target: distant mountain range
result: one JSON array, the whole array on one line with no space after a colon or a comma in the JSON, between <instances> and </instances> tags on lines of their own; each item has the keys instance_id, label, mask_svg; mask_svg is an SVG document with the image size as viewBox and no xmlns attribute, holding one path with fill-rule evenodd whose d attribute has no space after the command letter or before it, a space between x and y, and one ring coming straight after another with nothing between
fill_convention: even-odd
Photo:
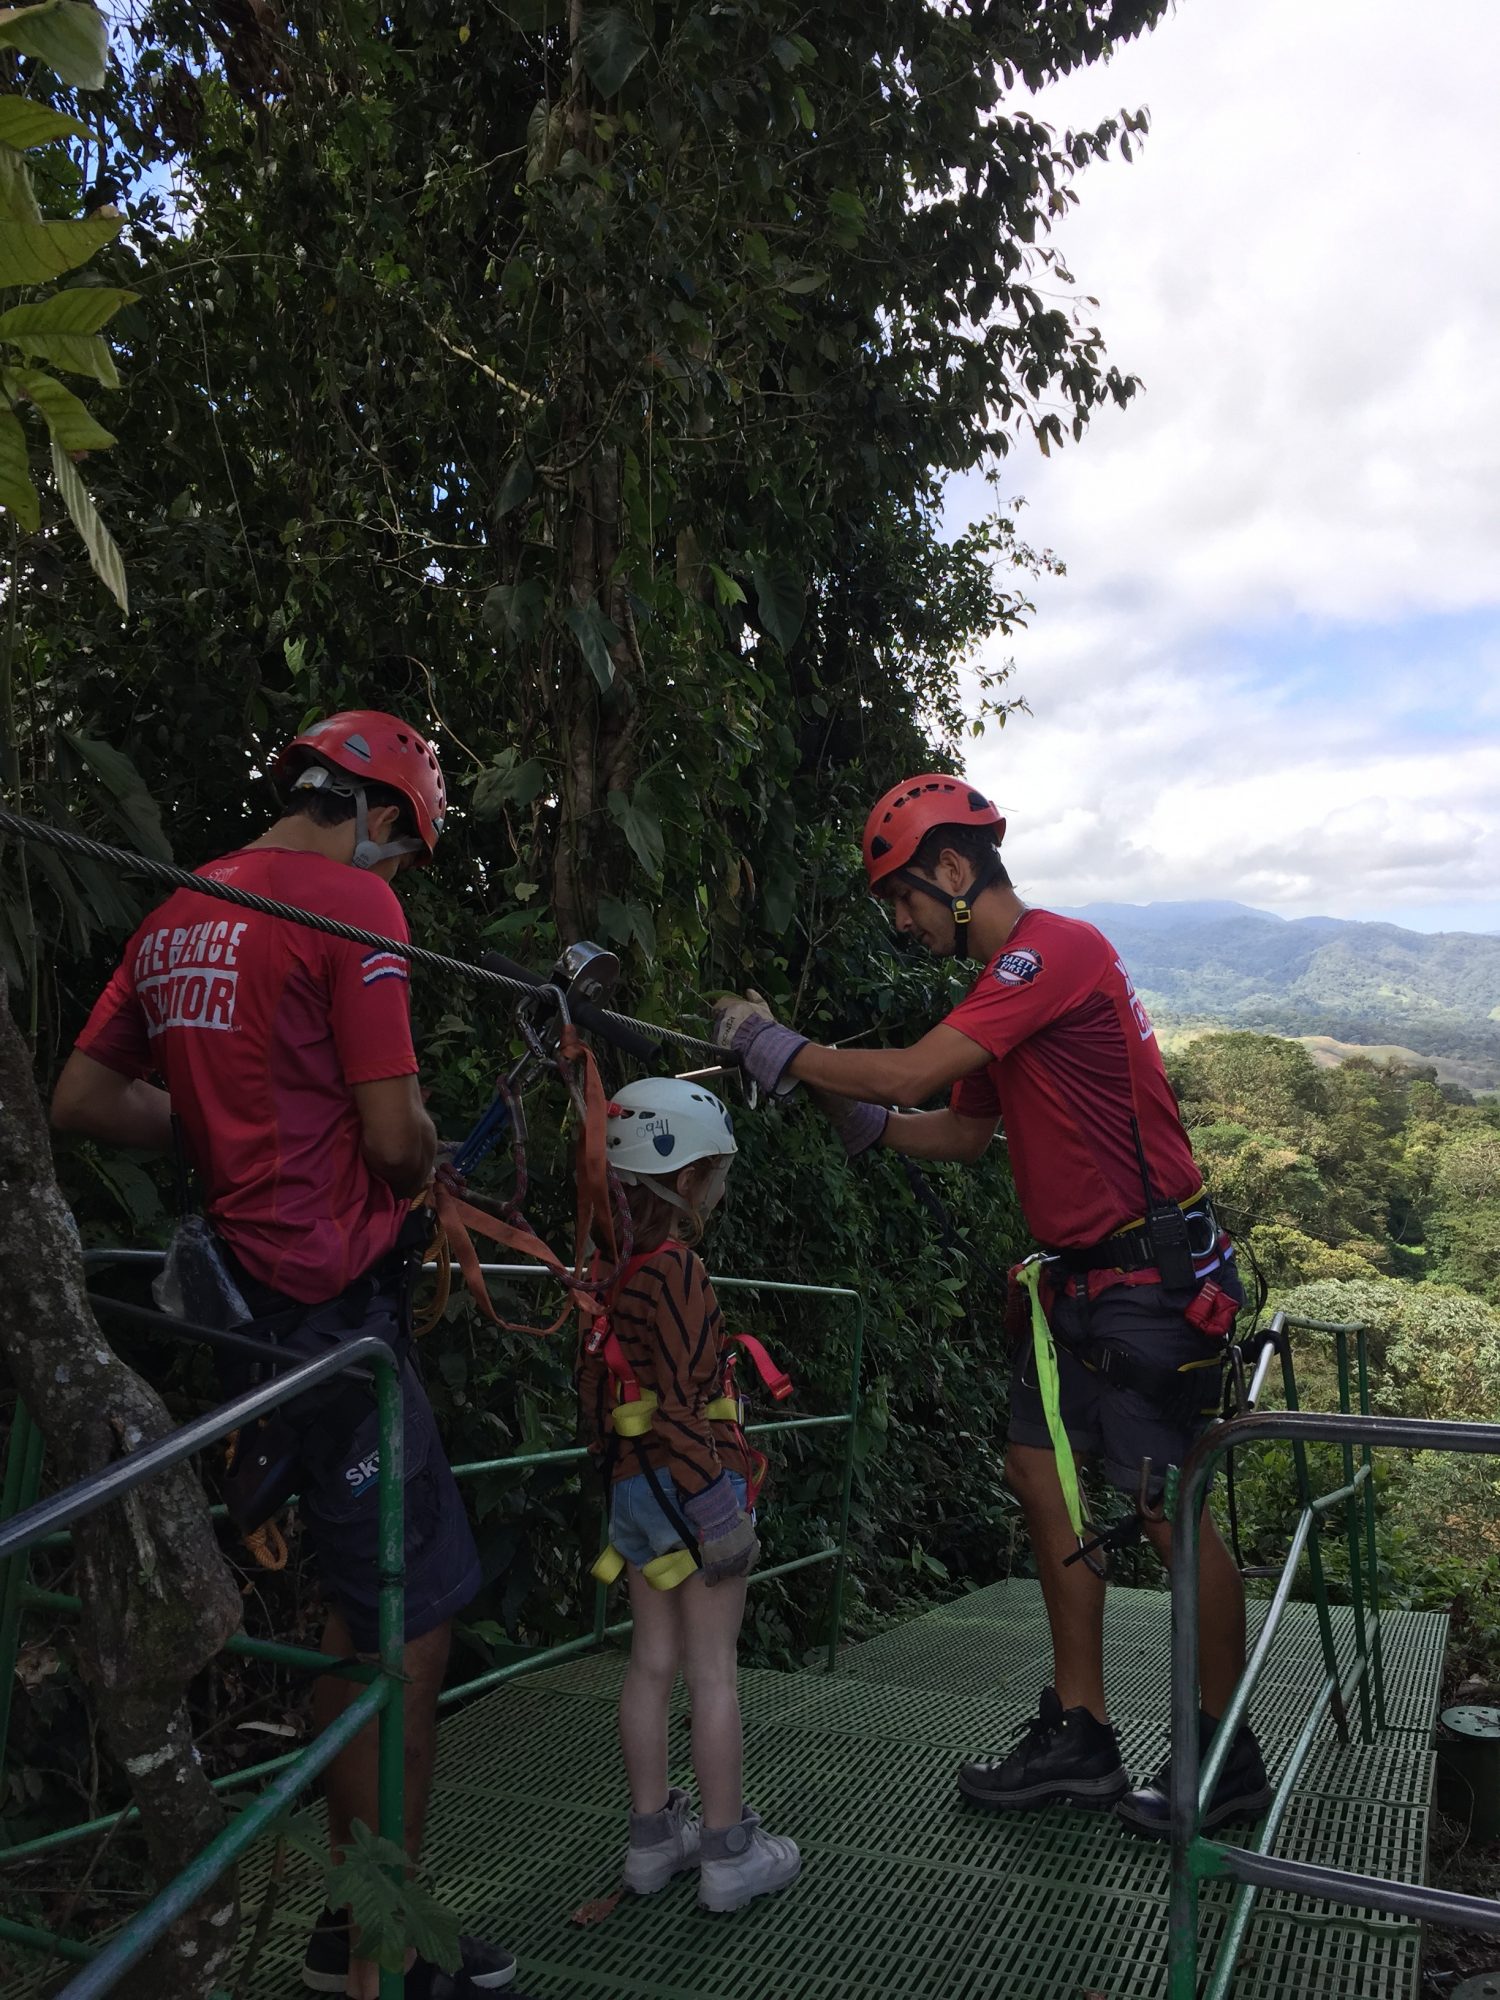
<instances>
[{"instance_id":1,"label":"distant mountain range","mask_svg":"<svg viewBox=\"0 0 1500 2000\"><path fill-rule=\"evenodd\" d=\"M1144 905L1100 903L1064 912L1092 922L1115 944L1140 994L1164 1027L1220 1025L1363 1046L1381 1054L1410 1052L1414 1058L1443 1059L1442 1071L1482 1089L1500 1087L1500 934L1416 933L1390 924L1317 917L1287 919L1232 901L1150 902Z\"/></svg>"}]
</instances>

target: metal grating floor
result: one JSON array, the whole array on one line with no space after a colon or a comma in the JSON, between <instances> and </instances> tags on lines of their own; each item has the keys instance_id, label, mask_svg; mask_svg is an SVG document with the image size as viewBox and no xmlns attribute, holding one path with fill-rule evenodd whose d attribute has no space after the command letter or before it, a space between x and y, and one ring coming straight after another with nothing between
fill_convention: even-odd
<instances>
[{"instance_id":1,"label":"metal grating floor","mask_svg":"<svg viewBox=\"0 0 1500 2000\"><path fill-rule=\"evenodd\" d=\"M807 1858L803 1878L789 1893L726 1919L699 1914L690 1878L647 1901L625 1900L596 1927L576 1928L571 1912L616 1888L626 1802L613 1726L623 1655L610 1651L536 1673L464 1708L444 1723L427 1854L439 1891L463 1910L467 1926L518 1951L524 1992L546 2000L1028 2000L1164 2000L1166 1851L1128 1834L1112 1817L1062 1810L1012 1817L966 1807L953 1786L958 1758L1008 1741L1031 1713L1051 1662L1038 1586L1015 1581L983 1590L850 1651L839 1674L747 1672L742 1677L748 1792L771 1826L796 1835ZM1330 1724L1311 1755L1279 1841L1281 1852L1418 1881L1425 1863L1434 1722L1446 1621L1441 1616L1389 1613L1383 1627L1394 1728L1372 1746L1339 1747ZM1302 1898L1262 1897L1234 1990L1236 2000L1410 2000L1417 1993L1420 1934L1397 1918L1360 1918ZM1118 1589L1108 1601L1110 1689L1127 1765L1144 1775L1165 1745L1168 1598L1162 1593ZM1320 1664L1312 1607L1291 1606L1256 1719L1273 1774L1306 1712ZM280 2000L298 1990L297 1966L319 1895L313 1868L295 1855L247 2000ZM1213 1884L1204 1895L1205 1967L1229 1900L1229 1884ZM690 1784L684 1699L679 1689L672 1735L676 1780ZM246 1912L256 1907L266 1858L245 1869ZM1348 1613L1337 1614L1342 1655L1349 1649Z\"/></svg>"}]
</instances>

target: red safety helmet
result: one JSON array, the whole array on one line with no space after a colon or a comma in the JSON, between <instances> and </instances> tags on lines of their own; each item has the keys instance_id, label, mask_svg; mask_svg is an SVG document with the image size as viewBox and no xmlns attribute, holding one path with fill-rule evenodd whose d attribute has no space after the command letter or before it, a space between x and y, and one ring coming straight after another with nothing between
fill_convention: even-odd
<instances>
[{"instance_id":1,"label":"red safety helmet","mask_svg":"<svg viewBox=\"0 0 1500 2000\"><path fill-rule=\"evenodd\" d=\"M1003 838L1006 822L995 804L961 778L946 774L926 774L902 780L879 798L866 820L863 837L863 853L869 886L876 895L889 885L889 878L908 868L927 833L941 825L993 826L996 844Z\"/></svg>"},{"instance_id":2,"label":"red safety helmet","mask_svg":"<svg viewBox=\"0 0 1500 2000\"><path fill-rule=\"evenodd\" d=\"M430 859L444 824L447 804L445 783L437 757L426 739L396 716L382 711L343 711L313 724L277 752L269 767L272 779L288 791L306 787L333 789L354 796L357 805L355 865L367 868L392 855L414 854L421 860ZM417 835L377 845L368 838L365 794L361 779L385 785L399 792L410 808Z\"/></svg>"}]
</instances>

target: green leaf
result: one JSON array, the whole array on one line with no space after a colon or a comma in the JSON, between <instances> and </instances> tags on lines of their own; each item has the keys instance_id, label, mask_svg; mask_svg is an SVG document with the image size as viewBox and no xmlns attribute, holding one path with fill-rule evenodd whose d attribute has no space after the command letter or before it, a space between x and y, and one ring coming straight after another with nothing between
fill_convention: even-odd
<instances>
[{"instance_id":1,"label":"green leaf","mask_svg":"<svg viewBox=\"0 0 1500 2000\"><path fill-rule=\"evenodd\" d=\"M72 462L54 439L51 450L54 478L71 518L87 549L92 566L123 612L128 612L128 593L123 562L116 545Z\"/></svg>"},{"instance_id":2,"label":"green leaf","mask_svg":"<svg viewBox=\"0 0 1500 2000\"><path fill-rule=\"evenodd\" d=\"M632 798L617 789L608 794L609 808L641 866L653 880L660 880L664 861L664 834L655 802L645 781L637 782Z\"/></svg>"},{"instance_id":3,"label":"green leaf","mask_svg":"<svg viewBox=\"0 0 1500 2000\"><path fill-rule=\"evenodd\" d=\"M710 562L708 566L714 583L717 602L722 606L731 606L746 602L745 592L739 583L718 565Z\"/></svg>"},{"instance_id":4,"label":"green leaf","mask_svg":"<svg viewBox=\"0 0 1500 2000\"><path fill-rule=\"evenodd\" d=\"M18 393L33 403L42 415L52 439L67 453L107 449L116 442L114 436L98 424L81 400L61 383L42 371L31 369L0 370L0 382L14 401Z\"/></svg>"},{"instance_id":5,"label":"green leaf","mask_svg":"<svg viewBox=\"0 0 1500 2000\"><path fill-rule=\"evenodd\" d=\"M796 295L808 294L820 289L827 284L829 274L825 271L807 271L779 280L779 288L786 293Z\"/></svg>"},{"instance_id":6,"label":"green leaf","mask_svg":"<svg viewBox=\"0 0 1500 2000\"><path fill-rule=\"evenodd\" d=\"M653 915L645 905L633 902L626 903L608 896L600 896L597 905L598 919L606 937L619 944L638 943L647 959L654 959L658 948L657 933Z\"/></svg>"},{"instance_id":7,"label":"green leaf","mask_svg":"<svg viewBox=\"0 0 1500 2000\"><path fill-rule=\"evenodd\" d=\"M533 469L525 454L521 452L509 463L502 478L495 502L495 518L502 518L524 502L530 495L533 485Z\"/></svg>"},{"instance_id":8,"label":"green leaf","mask_svg":"<svg viewBox=\"0 0 1500 2000\"><path fill-rule=\"evenodd\" d=\"M567 623L577 639L581 651L601 690L605 691L613 684L615 670L610 648L620 642L622 634L594 601L586 605L570 605L565 615Z\"/></svg>"},{"instance_id":9,"label":"green leaf","mask_svg":"<svg viewBox=\"0 0 1500 2000\"><path fill-rule=\"evenodd\" d=\"M41 0L41 4L0 10L0 46L10 46L45 63L64 84L95 91L104 88L107 47L105 22L98 10L80 0Z\"/></svg>"},{"instance_id":10,"label":"green leaf","mask_svg":"<svg viewBox=\"0 0 1500 2000\"><path fill-rule=\"evenodd\" d=\"M78 221L28 222L0 215L0 287L46 283L82 265L120 232L124 219L97 216Z\"/></svg>"},{"instance_id":11,"label":"green leaf","mask_svg":"<svg viewBox=\"0 0 1500 2000\"><path fill-rule=\"evenodd\" d=\"M34 531L40 526L40 500L29 473L26 433L19 419L11 409L0 407L0 503L12 514L23 529Z\"/></svg>"},{"instance_id":12,"label":"green leaf","mask_svg":"<svg viewBox=\"0 0 1500 2000\"><path fill-rule=\"evenodd\" d=\"M498 754L491 766L478 775L473 788L473 810L480 819L496 819L506 805L529 806L546 783L546 768L535 758L521 760L515 747L507 747Z\"/></svg>"},{"instance_id":13,"label":"green leaf","mask_svg":"<svg viewBox=\"0 0 1500 2000\"><path fill-rule=\"evenodd\" d=\"M461 1962L459 1919L407 1874L404 1850L372 1833L363 1821L355 1820L343 1862L328 1870L326 1894L335 1906L348 1905L364 1953L386 1970L400 1972L408 1945L447 1972L456 1971Z\"/></svg>"},{"instance_id":14,"label":"green leaf","mask_svg":"<svg viewBox=\"0 0 1500 2000\"><path fill-rule=\"evenodd\" d=\"M751 574L756 594L757 610L762 627L786 654L790 651L800 632L805 616L805 586L802 579L786 558L778 554L751 559Z\"/></svg>"},{"instance_id":15,"label":"green leaf","mask_svg":"<svg viewBox=\"0 0 1500 2000\"><path fill-rule=\"evenodd\" d=\"M77 120L46 105L12 95L0 97L0 144L23 150L63 137L90 138L89 129Z\"/></svg>"},{"instance_id":16,"label":"green leaf","mask_svg":"<svg viewBox=\"0 0 1500 2000\"><path fill-rule=\"evenodd\" d=\"M639 21L624 8L612 7L586 13L579 41L579 55L589 79L602 97L612 97L618 92L651 49L650 39Z\"/></svg>"},{"instance_id":17,"label":"green leaf","mask_svg":"<svg viewBox=\"0 0 1500 2000\"><path fill-rule=\"evenodd\" d=\"M546 603L546 589L540 578L530 578L516 585L495 585L486 595L481 614L486 630L501 643L518 651L532 642L540 631Z\"/></svg>"},{"instance_id":18,"label":"green leaf","mask_svg":"<svg viewBox=\"0 0 1500 2000\"><path fill-rule=\"evenodd\" d=\"M134 834L139 848L147 855L170 862L173 852L162 828L158 808L133 761L107 741L64 730L63 737L92 772Z\"/></svg>"}]
</instances>

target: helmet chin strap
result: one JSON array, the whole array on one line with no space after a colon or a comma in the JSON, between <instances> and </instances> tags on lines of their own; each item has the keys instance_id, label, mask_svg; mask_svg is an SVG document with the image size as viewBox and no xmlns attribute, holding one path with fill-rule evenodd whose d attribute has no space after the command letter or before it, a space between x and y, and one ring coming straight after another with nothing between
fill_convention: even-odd
<instances>
[{"instance_id":1,"label":"helmet chin strap","mask_svg":"<svg viewBox=\"0 0 1500 2000\"><path fill-rule=\"evenodd\" d=\"M401 836L384 843L374 842L369 836L369 816L366 790L363 785L336 772L327 765L311 763L297 779L292 789L330 792L343 797L352 797L355 803L355 844L351 860L355 867L367 870L386 860L422 851L425 843L413 836Z\"/></svg>"},{"instance_id":2,"label":"helmet chin strap","mask_svg":"<svg viewBox=\"0 0 1500 2000\"><path fill-rule=\"evenodd\" d=\"M617 1177L623 1184L643 1186L670 1206L689 1216L705 1216L718 1206L726 1190L730 1162L725 1159L720 1161L699 1202L693 1204L657 1177L626 1170L616 1170Z\"/></svg>"},{"instance_id":3,"label":"helmet chin strap","mask_svg":"<svg viewBox=\"0 0 1500 2000\"><path fill-rule=\"evenodd\" d=\"M993 861L982 864L973 881L962 895L953 896L908 868L893 871L892 878L908 889L919 892L940 903L949 912L955 927L954 945L945 955L960 959L970 959L975 955L968 947L974 900L994 883L1000 866L998 853Z\"/></svg>"},{"instance_id":4,"label":"helmet chin strap","mask_svg":"<svg viewBox=\"0 0 1500 2000\"><path fill-rule=\"evenodd\" d=\"M364 786L352 786L356 807L356 840L351 862L356 868L369 869L388 859L422 851L424 843L414 836L401 836L383 843L377 843L369 838L367 798Z\"/></svg>"}]
</instances>

